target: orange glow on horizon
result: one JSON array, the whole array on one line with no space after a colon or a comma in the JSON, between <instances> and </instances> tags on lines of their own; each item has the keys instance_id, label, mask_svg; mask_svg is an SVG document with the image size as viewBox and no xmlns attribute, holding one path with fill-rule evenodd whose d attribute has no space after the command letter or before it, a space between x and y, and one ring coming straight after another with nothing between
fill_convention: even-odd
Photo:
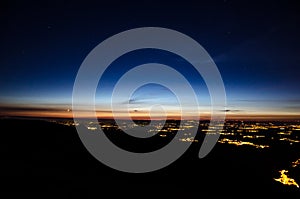
<instances>
[{"instance_id":1,"label":"orange glow on horizon","mask_svg":"<svg viewBox=\"0 0 300 199\"><path fill-rule=\"evenodd\" d=\"M22 108L18 109L19 108L14 108L11 110L7 110L1 111L0 116L38 117L67 118L73 118L73 114L70 108L61 109L61 108L57 109L53 108L46 108L43 110L38 109L29 107L24 110ZM255 114L253 113L249 114L245 113L241 114L232 113L228 112L226 115L226 120L300 120L300 115L285 113L259 113ZM129 114L123 111L118 112L113 115L111 111L97 111L96 116L100 119L114 119L112 118L121 119L150 120L149 112L137 112L131 111ZM156 120L163 120L167 118L170 119L180 120L181 118L180 113L173 112L169 112L166 117L158 113L151 114L151 119ZM196 120L200 118L202 120L208 120L212 117L208 111L204 113L200 113L200 117L197 115L193 115L187 116L182 120ZM95 116L95 114L87 113L83 111L83 112L75 116L83 118L90 118Z\"/></svg>"}]
</instances>

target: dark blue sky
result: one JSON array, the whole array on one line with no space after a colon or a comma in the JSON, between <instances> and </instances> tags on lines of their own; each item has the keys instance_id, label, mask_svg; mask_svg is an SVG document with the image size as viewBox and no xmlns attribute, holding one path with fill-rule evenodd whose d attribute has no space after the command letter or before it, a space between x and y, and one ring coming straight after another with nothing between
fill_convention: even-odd
<instances>
[{"instance_id":1,"label":"dark blue sky","mask_svg":"<svg viewBox=\"0 0 300 199\"><path fill-rule=\"evenodd\" d=\"M228 109L238 112L251 113L291 114L297 115L300 110L300 93L299 89L300 81L300 55L300 4L292 1L225 1L172 1L168 2L140 1L128 3L112 1L106 3L99 1L78 3L71 1L18 1L0 1L0 21L1 25L0 40L0 103L4 106L60 106L64 108L70 107L71 103L72 89L76 74L83 60L94 47L107 38L115 34L132 28L152 26L170 28L181 32L191 37L200 43L212 57L221 72L224 82L228 99ZM188 76L196 87L198 80L192 75ZM116 66L114 72L121 76L122 71ZM178 62L170 61L172 67L179 67ZM147 57L140 56L139 62L147 61ZM107 78L105 84L110 85L113 81ZM162 55L157 55L159 59L163 60Z\"/></svg>"}]
</instances>

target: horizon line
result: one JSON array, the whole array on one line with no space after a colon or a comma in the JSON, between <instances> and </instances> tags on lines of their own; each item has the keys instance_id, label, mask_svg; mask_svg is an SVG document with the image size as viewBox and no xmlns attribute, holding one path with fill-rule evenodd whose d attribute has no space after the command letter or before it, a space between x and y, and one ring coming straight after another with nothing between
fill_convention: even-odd
<instances>
[{"instance_id":1,"label":"horizon line","mask_svg":"<svg viewBox=\"0 0 300 199\"><path fill-rule=\"evenodd\" d=\"M273 118L255 118L251 117L249 118L225 118L224 122L229 121L295 121L300 122L300 118L281 118L277 117ZM68 117L50 116L28 116L9 115L11 116L5 115L0 115L0 119L65 119L74 120L74 117ZM174 120L179 121L179 120L183 121L192 120L196 121L198 120L194 118L182 119L171 117L166 119L157 118L150 120L152 119L146 118L117 118L119 120L130 121L138 120L139 121L153 121L151 120L158 121L163 121ZM116 118L104 117L97 117L96 119L99 120L115 120ZM198 121L209 121L212 119L208 118L199 118ZM90 119L94 119L96 118L90 117L82 117L76 119L84 119L88 120Z\"/></svg>"}]
</instances>

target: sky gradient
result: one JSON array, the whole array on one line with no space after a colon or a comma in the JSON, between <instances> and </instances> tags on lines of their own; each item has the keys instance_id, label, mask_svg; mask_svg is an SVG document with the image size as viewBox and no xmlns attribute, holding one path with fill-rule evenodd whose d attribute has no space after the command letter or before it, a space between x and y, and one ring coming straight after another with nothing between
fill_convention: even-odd
<instances>
[{"instance_id":1,"label":"sky gradient","mask_svg":"<svg viewBox=\"0 0 300 199\"><path fill-rule=\"evenodd\" d=\"M77 72L84 59L93 48L110 36L129 29L149 26L170 28L181 32L191 37L202 45L210 55L219 69L223 79L227 96L227 105L226 109L227 117L233 119L300 119L300 68L299 64L300 58L300 4L295 2L255 1L184 1L179 3L171 2L140 1L128 3L116 2L104 3L99 1L76 3L72 1L52 1L41 3L32 1L0 1L0 21L2 29L0 33L0 103L1 115L47 117L71 117L72 89ZM169 65L182 73L189 81L197 94L203 116L209 116L209 97L204 83L201 77L195 73L190 65L178 57L167 52L151 50L140 50L121 57L110 66L101 80L103 86L99 87L96 97L97 109L100 117L110 117L109 107L111 90L118 79L130 68L141 64L154 62ZM176 110L176 98L168 90L156 85L149 85L138 90L132 97L130 101L132 114L139 117L146 113L145 106L157 103L162 103L170 106L169 111ZM125 111L121 106L119 112Z\"/></svg>"}]
</instances>

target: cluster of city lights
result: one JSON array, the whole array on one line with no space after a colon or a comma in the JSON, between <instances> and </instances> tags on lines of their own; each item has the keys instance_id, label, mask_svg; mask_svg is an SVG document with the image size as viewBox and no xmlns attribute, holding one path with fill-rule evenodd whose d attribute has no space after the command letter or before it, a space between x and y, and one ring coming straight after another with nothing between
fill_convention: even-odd
<instances>
[{"instance_id":1,"label":"cluster of city lights","mask_svg":"<svg viewBox=\"0 0 300 199\"><path fill-rule=\"evenodd\" d=\"M265 145L255 144L251 142L248 142L236 140L231 140L226 138L222 138L224 139L221 139L217 142L221 143L226 144L232 144L238 146L246 145L253 146L256 148L268 148L269 146L270 145Z\"/></svg>"},{"instance_id":2,"label":"cluster of city lights","mask_svg":"<svg viewBox=\"0 0 300 199\"><path fill-rule=\"evenodd\" d=\"M285 185L293 185L297 187L298 189L299 187L299 186L296 181L292 178L289 178L286 173L288 173L288 171L286 170L283 170L279 171L281 175L279 178L274 178L274 180L279 182Z\"/></svg>"},{"instance_id":3,"label":"cluster of city lights","mask_svg":"<svg viewBox=\"0 0 300 199\"><path fill-rule=\"evenodd\" d=\"M219 130L220 136L218 143L223 144L234 145L239 147L248 146L258 149L267 149L273 146L273 144L280 143L294 145L300 144L300 125L296 124L289 124L281 123L277 124L271 123L258 123L238 121L230 122L231 121L225 123L223 128L220 132ZM163 139L164 139L171 135L175 135L175 139L181 142L199 142L199 140L190 133L196 128L198 129L198 133L207 135L216 134L216 130L212 127L209 128L209 122L197 122L193 120L185 121L180 125L179 125L178 121L171 121L163 122L157 121L149 124L149 123L141 121L140 123L128 123L125 121L118 125L112 120L97 122L91 122L87 121L82 123L76 123L72 120L59 120L61 121L51 120L51 122L55 122L62 125L71 126L83 125L92 132L95 133L99 126L104 130L108 130L111 132L117 132L120 130L125 130L131 129L139 125L140 126L149 125L148 133L152 135L158 134ZM288 170L280 170L280 178L274 178L274 180L283 184L284 185L291 185L299 188L299 186L295 179L292 178L287 175ZM300 159L291 162L291 169L300 166Z\"/></svg>"}]
</instances>

